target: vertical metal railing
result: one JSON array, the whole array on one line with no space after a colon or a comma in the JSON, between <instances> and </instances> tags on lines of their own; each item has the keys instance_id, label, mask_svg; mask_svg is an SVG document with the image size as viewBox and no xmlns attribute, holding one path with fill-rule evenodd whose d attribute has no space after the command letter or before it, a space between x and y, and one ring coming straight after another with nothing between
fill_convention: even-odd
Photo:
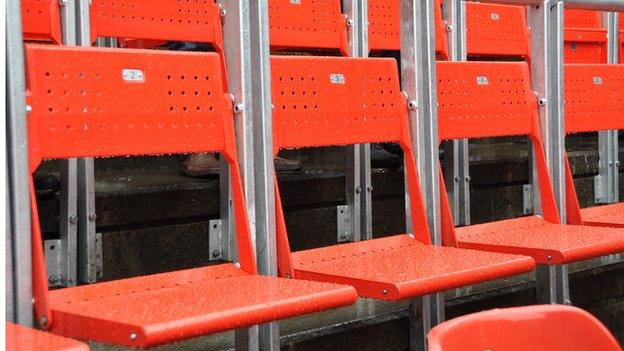
<instances>
[{"instance_id":1,"label":"vertical metal railing","mask_svg":"<svg viewBox=\"0 0 624 351\"><path fill-rule=\"evenodd\" d=\"M96 233L96 224L94 174L94 158L82 158L77 160L77 178L78 194L77 198L78 212L78 277L81 283L94 283L102 274L101 240ZM76 45L87 47L91 47L90 14L90 0L76 0L75 16L76 20Z\"/></svg>"},{"instance_id":2,"label":"vertical metal railing","mask_svg":"<svg viewBox=\"0 0 624 351\"><path fill-rule=\"evenodd\" d=\"M401 0L401 75L402 89L406 93L408 102L411 136L420 177L421 186L432 242L436 245L441 245L440 202L440 185L438 175L438 150L436 89L434 27L434 9L432 0ZM436 293L413 300L410 306L410 346L412 350L426 349L426 336L430 328L444 320L444 293ZM407 229L411 228L411 221L408 216Z\"/></svg>"},{"instance_id":3,"label":"vertical metal railing","mask_svg":"<svg viewBox=\"0 0 624 351\"><path fill-rule=\"evenodd\" d=\"M372 238L372 195L370 149L370 144L360 144L347 147L345 171L346 194L345 192L346 206L338 206L338 242L367 240ZM367 3L363 0L349 0L342 2L342 9L347 19L346 24L348 29L349 57L368 57L368 36ZM344 226L343 219L347 220Z\"/></svg>"},{"instance_id":4,"label":"vertical metal railing","mask_svg":"<svg viewBox=\"0 0 624 351\"><path fill-rule=\"evenodd\" d=\"M263 275L277 276L276 227L273 144L270 59L268 0L250 1L249 12L249 17L251 41L249 48L252 59L251 66L253 99L251 103L252 118L253 122L254 168L255 174L256 248L259 273ZM261 350L280 350L279 325L276 321L259 326L259 346Z\"/></svg>"},{"instance_id":5,"label":"vertical metal railing","mask_svg":"<svg viewBox=\"0 0 624 351\"><path fill-rule=\"evenodd\" d=\"M33 326L33 307L31 245L31 225L28 181L30 177L28 162L28 154L26 112L23 47L22 40L21 7L20 1L7 1L5 14L6 24L6 116L8 185L10 224L11 233L7 248L11 250L7 257L12 257L11 264L6 266L12 268L11 299L13 303L7 314L8 320L27 326Z\"/></svg>"},{"instance_id":6,"label":"vertical metal railing","mask_svg":"<svg viewBox=\"0 0 624 351\"><path fill-rule=\"evenodd\" d=\"M599 156L599 165L598 169L599 173L594 182L595 196L595 202L603 204L608 203L617 203L619 200L619 168L618 139L619 135L617 130L611 130L598 132ZM603 25L607 30L607 47L608 63L613 64L619 63L619 40L618 13L610 12L603 13Z\"/></svg>"},{"instance_id":7,"label":"vertical metal railing","mask_svg":"<svg viewBox=\"0 0 624 351\"><path fill-rule=\"evenodd\" d=\"M78 163L76 159L68 159L66 160L60 160L60 177L61 187L59 195L60 207L60 215L59 219L60 225L60 241L57 250L56 257L60 258L58 262L58 280L56 276L56 267L49 272L51 286L73 286L77 284L78 276L77 268L78 266L78 210L77 206L78 190L77 167ZM76 5L74 0L59 1L62 39L62 45L76 45ZM51 261L51 255L48 255L47 262ZM45 245L46 248L51 246Z\"/></svg>"},{"instance_id":8,"label":"vertical metal railing","mask_svg":"<svg viewBox=\"0 0 624 351\"><path fill-rule=\"evenodd\" d=\"M443 143L444 155L444 177L447 187L448 197L450 201L453 212L454 223L457 225L470 225L470 186L469 163L469 141L465 139L458 140L448 141ZM446 23L446 28L442 29L448 33L448 37L450 60L455 61L465 61L467 58L466 35L466 7L464 2L460 0L447 0L443 2L443 17Z\"/></svg>"}]
</instances>

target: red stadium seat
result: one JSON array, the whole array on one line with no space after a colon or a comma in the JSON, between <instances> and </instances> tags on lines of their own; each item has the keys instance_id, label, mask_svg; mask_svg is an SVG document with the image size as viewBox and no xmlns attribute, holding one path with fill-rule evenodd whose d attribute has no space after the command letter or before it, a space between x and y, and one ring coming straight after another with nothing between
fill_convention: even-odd
<instances>
[{"instance_id":1,"label":"red stadium seat","mask_svg":"<svg viewBox=\"0 0 624 351\"><path fill-rule=\"evenodd\" d=\"M598 131L624 129L624 96L621 91L624 86L624 64L583 65L575 64L565 65L564 77L565 99L565 128L567 134ZM624 203L604 205L581 209L580 208L569 163L566 162L567 209L568 219L572 224L615 227L624 229Z\"/></svg>"},{"instance_id":2,"label":"red stadium seat","mask_svg":"<svg viewBox=\"0 0 624 351\"><path fill-rule=\"evenodd\" d=\"M405 165L410 196L413 224L413 233L294 252L290 251L279 190L276 190L278 246L278 268L280 276L354 285L361 297L389 300L399 300L530 271L534 266L533 260L527 257L458 249L431 245L410 138L406 101L400 89L397 65L395 59L362 58L274 56L271 60L274 145L275 154L282 149L365 143L379 143L395 141L403 148L406 159Z\"/></svg>"},{"instance_id":3,"label":"red stadium seat","mask_svg":"<svg viewBox=\"0 0 624 351\"><path fill-rule=\"evenodd\" d=\"M602 323L590 314L576 307L560 305L540 305L532 306L489 310L460 317L447 321L433 328L427 338L430 351L500 350L513 351L567 351L571 350L584 351L620 351L621 349L616 340Z\"/></svg>"},{"instance_id":4,"label":"red stadium seat","mask_svg":"<svg viewBox=\"0 0 624 351\"><path fill-rule=\"evenodd\" d=\"M624 251L624 236L620 229L591 227L560 224L541 139L539 128L537 102L531 86L528 65L524 62L437 62L439 121L439 141L458 139L515 136L528 136L533 143L539 179L539 189L542 202L542 216L532 216L454 228L451 215L442 221L444 243L449 246L532 256L539 264L562 264ZM450 213L445 191L442 191L443 214Z\"/></svg>"}]
</instances>

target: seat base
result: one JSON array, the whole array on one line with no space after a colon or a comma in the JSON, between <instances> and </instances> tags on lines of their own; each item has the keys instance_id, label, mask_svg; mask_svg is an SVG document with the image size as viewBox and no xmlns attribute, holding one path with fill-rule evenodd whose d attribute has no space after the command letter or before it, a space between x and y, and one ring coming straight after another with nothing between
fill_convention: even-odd
<instances>
[{"instance_id":1,"label":"seat base","mask_svg":"<svg viewBox=\"0 0 624 351\"><path fill-rule=\"evenodd\" d=\"M385 300L400 300L428 294L530 271L534 268L534 261L528 257L428 245L422 243L407 235L400 235L391 237L338 245L292 253L295 277L306 279L353 285L361 297L373 298Z\"/></svg>"},{"instance_id":2,"label":"seat base","mask_svg":"<svg viewBox=\"0 0 624 351\"><path fill-rule=\"evenodd\" d=\"M6 322L6 351L13 351L26 350L37 351L87 351L90 349L86 344L49 333Z\"/></svg>"},{"instance_id":3,"label":"seat base","mask_svg":"<svg viewBox=\"0 0 624 351\"><path fill-rule=\"evenodd\" d=\"M603 205L581 209L581 217L585 225L600 226L620 228L624 228L624 203L615 203L617 204Z\"/></svg>"},{"instance_id":4,"label":"seat base","mask_svg":"<svg viewBox=\"0 0 624 351\"><path fill-rule=\"evenodd\" d=\"M331 284L253 275L248 274L232 264L220 265L139 277L50 291L50 302L53 315L52 332L66 336L135 347L149 347L207 334L264 323L271 321L351 304L355 302L357 296L353 287Z\"/></svg>"},{"instance_id":5,"label":"seat base","mask_svg":"<svg viewBox=\"0 0 624 351\"><path fill-rule=\"evenodd\" d=\"M538 264L563 264L620 252L624 252L624 233L621 229L585 226L555 224L537 216L519 218L457 228L456 232L459 247L496 252L519 254L533 257Z\"/></svg>"}]
</instances>

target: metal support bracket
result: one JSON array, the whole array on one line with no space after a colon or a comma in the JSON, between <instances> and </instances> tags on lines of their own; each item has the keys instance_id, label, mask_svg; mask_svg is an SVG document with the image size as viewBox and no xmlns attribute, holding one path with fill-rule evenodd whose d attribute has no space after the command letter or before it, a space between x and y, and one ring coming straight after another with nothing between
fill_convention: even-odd
<instances>
[{"instance_id":1,"label":"metal support bracket","mask_svg":"<svg viewBox=\"0 0 624 351\"><path fill-rule=\"evenodd\" d=\"M534 213L533 192L533 188L531 184L524 184L523 187L523 203L522 214L525 215L529 215Z\"/></svg>"},{"instance_id":2,"label":"metal support bracket","mask_svg":"<svg viewBox=\"0 0 624 351\"><path fill-rule=\"evenodd\" d=\"M229 237L222 229L222 219L217 219L215 220L209 220L209 252L210 254L209 261L230 261L231 255L231 247Z\"/></svg>"},{"instance_id":3,"label":"metal support bracket","mask_svg":"<svg viewBox=\"0 0 624 351\"><path fill-rule=\"evenodd\" d=\"M48 273L48 283L50 287L55 288L73 286L77 283L73 281L68 281L66 275L63 271L63 260L66 255L66 249L64 246L64 241L60 239L50 239L44 241L44 250L47 273ZM95 240L95 268L97 278L103 278L102 233L96 233Z\"/></svg>"},{"instance_id":4,"label":"metal support bracket","mask_svg":"<svg viewBox=\"0 0 624 351\"><path fill-rule=\"evenodd\" d=\"M349 206L345 205L340 205L342 206L337 206L336 210L337 220L337 242L351 242L355 241L354 233L349 230Z\"/></svg>"}]
</instances>

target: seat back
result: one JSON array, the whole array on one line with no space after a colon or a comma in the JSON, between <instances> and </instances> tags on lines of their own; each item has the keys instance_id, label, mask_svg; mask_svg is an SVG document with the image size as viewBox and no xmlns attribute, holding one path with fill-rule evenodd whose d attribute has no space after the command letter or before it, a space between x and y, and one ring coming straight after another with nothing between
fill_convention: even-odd
<instances>
[{"instance_id":1,"label":"seat back","mask_svg":"<svg viewBox=\"0 0 624 351\"><path fill-rule=\"evenodd\" d=\"M218 5L213 1L181 1L159 0L99 0L92 3L90 9L90 20L92 41L99 37L105 37L162 40L187 41L199 42L212 44L218 52L222 51L221 11Z\"/></svg>"},{"instance_id":2,"label":"seat back","mask_svg":"<svg viewBox=\"0 0 624 351\"><path fill-rule=\"evenodd\" d=\"M607 32L602 23L602 12L587 10L565 10L564 17L564 59L566 63L607 63Z\"/></svg>"},{"instance_id":3,"label":"seat back","mask_svg":"<svg viewBox=\"0 0 624 351\"><path fill-rule=\"evenodd\" d=\"M406 171L414 226L413 231L416 238L426 243L430 243L429 235L411 143L406 101L400 89L397 65L395 59L365 58L319 57L273 56L271 60L273 119L273 141L275 154L281 149L374 143L397 142L404 150ZM292 267L289 260L290 252L279 193L276 191L278 239L278 255L280 275L292 274Z\"/></svg>"},{"instance_id":4,"label":"seat back","mask_svg":"<svg viewBox=\"0 0 624 351\"><path fill-rule=\"evenodd\" d=\"M564 93L565 129L566 133L592 132L615 129L624 129L624 96L622 92L624 85L624 64L612 65L602 65L598 64L584 65L571 64L564 66Z\"/></svg>"},{"instance_id":5,"label":"seat back","mask_svg":"<svg viewBox=\"0 0 624 351\"><path fill-rule=\"evenodd\" d=\"M558 215L539 129L539 122L536 98L531 87L529 68L527 62L437 62L438 132L440 142L448 140L512 136L528 136L532 142L536 158L543 217L557 224ZM443 219L443 241L448 245L456 245L454 227L450 218ZM442 214L449 213L448 201L442 201ZM446 200L446 191L441 191L444 200ZM440 181L444 186L444 179Z\"/></svg>"},{"instance_id":6,"label":"seat back","mask_svg":"<svg viewBox=\"0 0 624 351\"><path fill-rule=\"evenodd\" d=\"M43 159L57 159L79 157L102 157L204 152L220 152L230 165L233 205L236 222L239 259L242 269L255 274L256 269L238 163L231 102L224 90L219 54L126 49L64 47L45 45L27 45L25 51L27 79L27 100L32 109L28 119L28 129L30 170L34 171ZM51 316L47 301L47 276L34 189L31 181L31 207L33 222L33 252L35 307L37 317Z\"/></svg>"},{"instance_id":7,"label":"seat back","mask_svg":"<svg viewBox=\"0 0 624 351\"><path fill-rule=\"evenodd\" d=\"M592 28L588 29L578 28L564 30L564 59L565 63L607 63L607 31L603 28Z\"/></svg>"},{"instance_id":8,"label":"seat back","mask_svg":"<svg viewBox=\"0 0 624 351\"><path fill-rule=\"evenodd\" d=\"M21 10L23 34L24 41L39 41L52 42L58 44L62 42L59 0L21 0Z\"/></svg>"},{"instance_id":9,"label":"seat back","mask_svg":"<svg viewBox=\"0 0 624 351\"><path fill-rule=\"evenodd\" d=\"M469 56L486 57L513 57L525 60L530 60L530 33L528 29L525 8L517 6L500 5L466 2L466 35L467 51Z\"/></svg>"},{"instance_id":10,"label":"seat back","mask_svg":"<svg viewBox=\"0 0 624 351\"><path fill-rule=\"evenodd\" d=\"M341 0L292 1L291 0L269 0L269 19L270 41L271 48L276 50L291 49L339 50L344 56L348 56L348 45L346 16L342 14Z\"/></svg>"},{"instance_id":11,"label":"seat back","mask_svg":"<svg viewBox=\"0 0 624 351\"><path fill-rule=\"evenodd\" d=\"M400 50L401 45L400 36L400 0L368 0L368 16L369 22L368 29L369 51L378 51L391 50L396 51ZM446 33L446 27L442 18L442 0L435 0L434 5L435 44L436 54L439 58L445 60L449 58L447 34Z\"/></svg>"},{"instance_id":12,"label":"seat back","mask_svg":"<svg viewBox=\"0 0 624 351\"><path fill-rule=\"evenodd\" d=\"M586 132L592 132L616 129L624 129L624 97L621 92L624 85L624 64L611 65L603 64L580 65L574 64L564 65L564 96L565 130L567 134ZM583 224L579 203L569 162L566 157L566 210L568 222L572 224Z\"/></svg>"},{"instance_id":13,"label":"seat back","mask_svg":"<svg viewBox=\"0 0 624 351\"><path fill-rule=\"evenodd\" d=\"M564 17L564 28L602 28L602 13L598 11L586 10L565 10Z\"/></svg>"},{"instance_id":14,"label":"seat back","mask_svg":"<svg viewBox=\"0 0 624 351\"><path fill-rule=\"evenodd\" d=\"M489 350L505 350L509 351L536 350L565 351L569 350L588 351L592 350L615 351L621 350L616 340L602 323L587 312L575 307L562 305L540 305L513 308L497 309L475 313L450 320L440 324L430 331L427 338L430 351Z\"/></svg>"}]
</instances>

